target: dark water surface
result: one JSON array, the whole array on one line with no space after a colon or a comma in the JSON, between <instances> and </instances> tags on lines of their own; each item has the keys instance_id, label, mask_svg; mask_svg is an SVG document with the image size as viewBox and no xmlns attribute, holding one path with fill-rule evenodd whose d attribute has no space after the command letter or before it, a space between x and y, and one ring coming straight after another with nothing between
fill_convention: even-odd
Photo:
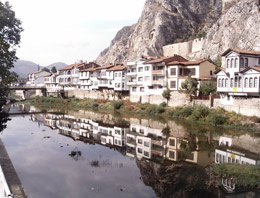
<instances>
[{"instance_id":1,"label":"dark water surface","mask_svg":"<svg viewBox=\"0 0 260 198\"><path fill-rule=\"evenodd\" d=\"M75 112L71 111L64 114L50 113L39 113L28 115L19 115L11 116L11 121L7 122L7 127L0 135L23 185L29 197L41 198L52 197L58 198L73 197L77 198L86 197L224 197L228 195L220 188L209 188L206 184L209 179L208 167L214 163L234 163L260 165L260 138L257 134L234 130L226 130L209 127L202 127L174 121L162 122L154 121L150 119L120 118L93 112L83 111ZM260 197L258 192L230 194L228 197ZM15 113L26 110L24 106L13 106L10 113ZM32 107L26 107L28 111L39 111Z\"/></svg>"}]
</instances>

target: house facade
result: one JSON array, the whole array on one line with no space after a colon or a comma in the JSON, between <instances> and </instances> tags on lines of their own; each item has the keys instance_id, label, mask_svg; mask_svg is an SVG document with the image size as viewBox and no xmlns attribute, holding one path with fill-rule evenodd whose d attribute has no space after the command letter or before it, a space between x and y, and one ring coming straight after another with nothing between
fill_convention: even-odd
<instances>
[{"instance_id":1,"label":"house facade","mask_svg":"<svg viewBox=\"0 0 260 198\"><path fill-rule=\"evenodd\" d=\"M40 70L41 71L34 72L29 74L27 83L25 84L28 86L37 87L41 87L45 86L44 82L45 78L45 76L46 76L50 74L49 72Z\"/></svg>"},{"instance_id":2,"label":"house facade","mask_svg":"<svg viewBox=\"0 0 260 198\"><path fill-rule=\"evenodd\" d=\"M47 96L54 95L52 96L57 96L58 94L61 90L61 86L59 84L58 78L58 74L50 74L46 76L45 77L44 82L47 92Z\"/></svg>"},{"instance_id":3,"label":"house facade","mask_svg":"<svg viewBox=\"0 0 260 198\"><path fill-rule=\"evenodd\" d=\"M187 60L180 56L176 55L172 57L165 57L156 59L148 57L146 58L142 58L135 62L128 62L127 65L127 71L128 81L127 85L129 86L130 94L135 95L161 95L166 88L167 90L167 65L169 62L176 61L187 61Z\"/></svg>"},{"instance_id":4,"label":"house facade","mask_svg":"<svg viewBox=\"0 0 260 198\"><path fill-rule=\"evenodd\" d=\"M211 63L208 60L204 59L200 59L202 60L190 61L181 61L183 62L175 61L169 62L167 65L168 83L167 81L168 87L171 91L177 91L181 89L181 85L187 78L189 76L194 79L196 79L199 83L199 87L202 81L208 81L212 79L215 69L215 65Z\"/></svg>"},{"instance_id":5,"label":"house facade","mask_svg":"<svg viewBox=\"0 0 260 198\"><path fill-rule=\"evenodd\" d=\"M217 90L221 96L221 104L233 104L235 97L260 97L260 87L259 83L260 73L260 52L256 51L243 50L239 49L227 49L222 55L222 67L217 73Z\"/></svg>"}]
</instances>

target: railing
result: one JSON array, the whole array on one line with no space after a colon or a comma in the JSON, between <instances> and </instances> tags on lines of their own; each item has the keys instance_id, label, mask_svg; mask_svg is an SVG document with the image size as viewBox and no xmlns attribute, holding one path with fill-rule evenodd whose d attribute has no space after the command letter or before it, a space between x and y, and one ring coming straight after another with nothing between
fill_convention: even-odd
<instances>
[{"instance_id":1,"label":"railing","mask_svg":"<svg viewBox=\"0 0 260 198\"><path fill-rule=\"evenodd\" d=\"M165 74L164 70L154 70L153 69L152 74L157 75L165 75Z\"/></svg>"},{"instance_id":2,"label":"railing","mask_svg":"<svg viewBox=\"0 0 260 198\"><path fill-rule=\"evenodd\" d=\"M6 198L10 197L9 198L13 197L13 196L6 181L5 177L3 173L3 171L1 167L1 164L0 167L0 198Z\"/></svg>"}]
</instances>

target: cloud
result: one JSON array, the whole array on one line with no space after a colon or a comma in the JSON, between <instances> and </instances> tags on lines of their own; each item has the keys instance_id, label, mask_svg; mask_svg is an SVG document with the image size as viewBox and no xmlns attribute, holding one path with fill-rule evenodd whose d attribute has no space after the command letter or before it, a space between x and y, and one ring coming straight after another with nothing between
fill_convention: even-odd
<instances>
[{"instance_id":1,"label":"cloud","mask_svg":"<svg viewBox=\"0 0 260 198\"><path fill-rule=\"evenodd\" d=\"M82 59L94 60L102 50L107 47L119 29L126 25L131 25L136 22L141 13L145 0L97 0L93 1L85 0L46 0L42 1L28 0L9 0L10 4L12 5L17 17L21 19L23 28L21 47L17 53L18 57L22 59L38 62L42 65L47 65L58 61L62 61L68 64L77 60Z\"/></svg>"}]
</instances>

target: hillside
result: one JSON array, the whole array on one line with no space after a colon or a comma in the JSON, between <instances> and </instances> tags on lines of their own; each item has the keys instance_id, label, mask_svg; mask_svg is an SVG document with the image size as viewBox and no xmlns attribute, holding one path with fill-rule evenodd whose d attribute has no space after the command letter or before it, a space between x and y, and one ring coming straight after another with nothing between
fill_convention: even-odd
<instances>
[{"instance_id":1,"label":"hillside","mask_svg":"<svg viewBox=\"0 0 260 198\"><path fill-rule=\"evenodd\" d=\"M102 64L110 62L124 62L138 60L142 55L149 56L163 56L162 46L198 37L202 35L206 38L199 58L206 58L210 56L214 59L229 47L234 47L259 50L260 46L258 29L260 16L259 1L257 0L169 0L147 0L144 6L141 16L136 24L125 27L118 32L108 48L101 52L97 59L97 63Z\"/></svg>"},{"instance_id":2,"label":"hillside","mask_svg":"<svg viewBox=\"0 0 260 198\"><path fill-rule=\"evenodd\" d=\"M31 61L20 60L16 60L18 61L14 63L14 68L13 66L12 71L16 72L19 76L20 77L28 77L28 74L32 72L38 71L38 64L35 63ZM40 68L46 67L50 69L54 66L58 69L59 69L67 65L67 64L60 62L56 62L58 63L54 63L48 66L40 66Z\"/></svg>"}]
</instances>

